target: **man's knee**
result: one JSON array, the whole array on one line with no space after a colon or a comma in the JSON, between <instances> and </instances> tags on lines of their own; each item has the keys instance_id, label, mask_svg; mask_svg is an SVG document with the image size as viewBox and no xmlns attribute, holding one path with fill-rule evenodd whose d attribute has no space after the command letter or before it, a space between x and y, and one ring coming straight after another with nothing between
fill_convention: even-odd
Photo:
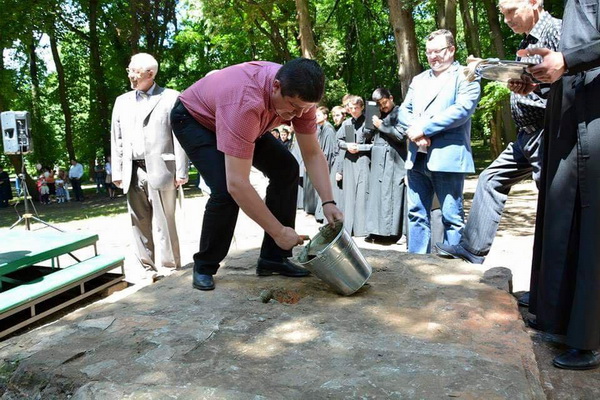
<instances>
[{"instance_id":1,"label":"man's knee","mask_svg":"<svg viewBox=\"0 0 600 400\"><path fill-rule=\"evenodd\" d=\"M238 205L233 198L229 193L223 192L225 193L211 193L210 197L206 205L206 208L211 211L223 210L230 209L237 209Z\"/></svg>"},{"instance_id":2,"label":"man's knee","mask_svg":"<svg viewBox=\"0 0 600 400\"><path fill-rule=\"evenodd\" d=\"M277 168L267 172L266 175L270 181L270 186L297 186L299 181L299 165L295 158L291 155L292 159L286 161L285 165L281 165Z\"/></svg>"}]
</instances>

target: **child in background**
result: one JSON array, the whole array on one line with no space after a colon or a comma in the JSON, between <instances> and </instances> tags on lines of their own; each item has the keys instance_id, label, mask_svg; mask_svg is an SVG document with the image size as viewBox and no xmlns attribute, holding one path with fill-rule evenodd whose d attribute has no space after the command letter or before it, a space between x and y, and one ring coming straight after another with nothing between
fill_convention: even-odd
<instances>
[{"instance_id":1,"label":"child in background","mask_svg":"<svg viewBox=\"0 0 600 400\"><path fill-rule=\"evenodd\" d=\"M45 204L49 204L49 200L50 190L43 174L38 178L37 185L40 197L40 203Z\"/></svg>"},{"instance_id":2,"label":"child in background","mask_svg":"<svg viewBox=\"0 0 600 400\"><path fill-rule=\"evenodd\" d=\"M56 197L57 203L62 203L66 202L66 191L64 186L64 182L62 179L58 179L55 183L56 183Z\"/></svg>"}]
</instances>

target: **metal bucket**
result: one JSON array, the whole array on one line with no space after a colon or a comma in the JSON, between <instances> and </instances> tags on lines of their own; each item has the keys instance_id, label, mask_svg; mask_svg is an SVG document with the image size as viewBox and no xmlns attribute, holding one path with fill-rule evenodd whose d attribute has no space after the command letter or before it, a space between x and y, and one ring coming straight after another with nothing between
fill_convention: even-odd
<instances>
[{"instance_id":1,"label":"metal bucket","mask_svg":"<svg viewBox=\"0 0 600 400\"><path fill-rule=\"evenodd\" d=\"M343 227L343 223L339 222L333 227L327 225L323 227L319 231L302 250L295 261L331 286L334 290L343 295L349 295L355 292L363 286L369 278L372 272L372 268L361 253L358 247L350 235Z\"/></svg>"}]
</instances>

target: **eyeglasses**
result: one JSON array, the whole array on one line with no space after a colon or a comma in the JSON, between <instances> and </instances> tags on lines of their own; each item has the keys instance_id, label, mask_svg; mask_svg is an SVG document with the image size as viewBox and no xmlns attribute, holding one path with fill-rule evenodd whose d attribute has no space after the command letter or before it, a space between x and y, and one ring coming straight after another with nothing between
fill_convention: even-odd
<instances>
[{"instance_id":1,"label":"eyeglasses","mask_svg":"<svg viewBox=\"0 0 600 400\"><path fill-rule=\"evenodd\" d=\"M132 75L134 76L141 77L141 76L144 72L148 72L150 70L139 70L131 68L126 68L126 71L128 75Z\"/></svg>"},{"instance_id":2,"label":"eyeglasses","mask_svg":"<svg viewBox=\"0 0 600 400\"><path fill-rule=\"evenodd\" d=\"M425 55L429 57L442 54L442 52L443 52L451 46L447 46L445 47L440 49L427 51L426 51Z\"/></svg>"}]
</instances>

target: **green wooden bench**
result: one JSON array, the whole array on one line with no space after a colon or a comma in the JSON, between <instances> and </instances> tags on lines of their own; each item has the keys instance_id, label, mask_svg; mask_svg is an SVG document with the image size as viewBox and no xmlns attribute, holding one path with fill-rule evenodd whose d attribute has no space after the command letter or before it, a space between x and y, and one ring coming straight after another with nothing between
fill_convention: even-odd
<instances>
[{"instance_id":1,"label":"green wooden bench","mask_svg":"<svg viewBox=\"0 0 600 400\"><path fill-rule=\"evenodd\" d=\"M56 270L49 274L25 283L0 293L0 338L5 336L29 324L106 288L124 279L123 257L111 255L97 255L65 268ZM122 273L116 274L107 272L120 267Z\"/></svg>"}]
</instances>

